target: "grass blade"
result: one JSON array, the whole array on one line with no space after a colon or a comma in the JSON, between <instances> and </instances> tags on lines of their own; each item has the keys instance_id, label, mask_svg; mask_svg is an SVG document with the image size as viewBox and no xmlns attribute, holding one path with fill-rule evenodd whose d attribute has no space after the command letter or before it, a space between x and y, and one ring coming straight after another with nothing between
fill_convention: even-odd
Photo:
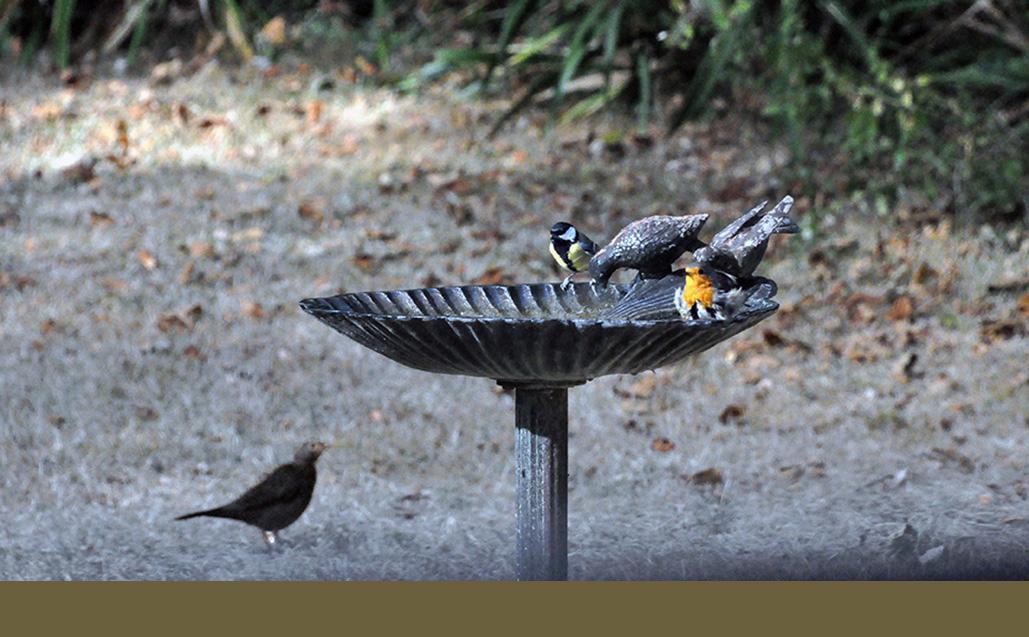
<instances>
[{"instance_id":1,"label":"grass blade","mask_svg":"<svg viewBox=\"0 0 1029 637\"><path fill-rule=\"evenodd\" d=\"M148 9L153 0L138 0L130 5L121 21L104 42L101 49L105 53L109 53L116 48L132 33L134 41L138 36L134 35L140 30L140 23L144 24L144 31Z\"/></svg>"},{"instance_id":2,"label":"grass blade","mask_svg":"<svg viewBox=\"0 0 1029 637\"><path fill-rule=\"evenodd\" d=\"M873 63L877 56L876 49L867 38L862 28L836 0L822 0L819 4L844 30L851 39L858 47L862 55L869 64Z\"/></svg>"},{"instance_id":3,"label":"grass blade","mask_svg":"<svg viewBox=\"0 0 1029 637\"><path fill-rule=\"evenodd\" d=\"M637 54L637 75L639 86L639 98L637 108L637 126L638 130L641 134L645 132L651 108L652 87L650 68L650 57L642 51Z\"/></svg>"},{"instance_id":4,"label":"grass blade","mask_svg":"<svg viewBox=\"0 0 1029 637\"><path fill-rule=\"evenodd\" d=\"M605 28L605 34L602 63L605 75L605 90L609 88L611 71L613 66L614 57L617 47L622 15L624 10L625 4L624 0L618 2L614 9L610 13Z\"/></svg>"},{"instance_id":5,"label":"grass blade","mask_svg":"<svg viewBox=\"0 0 1029 637\"><path fill-rule=\"evenodd\" d=\"M570 24L566 23L553 29L541 36L527 40L523 46L509 59L509 66L516 67L528 61L549 47L549 46L563 37L570 27Z\"/></svg>"},{"instance_id":6,"label":"grass blade","mask_svg":"<svg viewBox=\"0 0 1029 637\"><path fill-rule=\"evenodd\" d=\"M64 69L68 67L69 62L71 31L71 20L74 12L75 0L55 0L51 29L51 33L54 38L55 56L58 67Z\"/></svg>"},{"instance_id":7,"label":"grass blade","mask_svg":"<svg viewBox=\"0 0 1029 637\"><path fill-rule=\"evenodd\" d=\"M245 24L245 19L240 8L235 0L225 0L225 18L228 37L230 41L246 62L254 56L253 50L249 43L246 33Z\"/></svg>"},{"instance_id":8,"label":"grass blade","mask_svg":"<svg viewBox=\"0 0 1029 637\"><path fill-rule=\"evenodd\" d=\"M535 6L535 0L520 0L508 9L505 15L495 53L490 61L482 80L481 87L486 90L495 69L507 55L507 49L515 35L519 32L526 19L530 14L529 10Z\"/></svg>"},{"instance_id":9,"label":"grass blade","mask_svg":"<svg viewBox=\"0 0 1029 637\"><path fill-rule=\"evenodd\" d=\"M562 114L558 122L558 126L563 126L575 120L593 115L617 99L629 82L624 82L620 85L615 87L609 87L604 90L589 96L581 100Z\"/></svg>"},{"instance_id":10,"label":"grass blade","mask_svg":"<svg viewBox=\"0 0 1029 637\"><path fill-rule=\"evenodd\" d=\"M580 22L573 37L572 41L558 80L554 97L554 105L560 104L568 83L574 76L586 54L590 40L595 32L594 27L607 6L607 2L596 2Z\"/></svg>"},{"instance_id":11,"label":"grass blade","mask_svg":"<svg viewBox=\"0 0 1029 637\"><path fill-rule=\"evenodd\" d=\"M376 47L376 60L380 70L385 70L388 66L389 59L390 41L389 32L386 25L390 11L386 0L374 0L373 5L372 27L373 29Z\"/></svg>"},{"instance_id":12,"label":"grass blade","mask_svg":"<svg viewBox=\"0 0 1029 637\"><path fill-rule=\"evenodd\" d=\"M492 138L507 122L530 103L534 97L543 92L554 83L558 76L556 71L543 73L536 77L523 96L516 101L508 110L504 112L498 120L491 128L486 137Z\"/></svg>"}]
</instances>

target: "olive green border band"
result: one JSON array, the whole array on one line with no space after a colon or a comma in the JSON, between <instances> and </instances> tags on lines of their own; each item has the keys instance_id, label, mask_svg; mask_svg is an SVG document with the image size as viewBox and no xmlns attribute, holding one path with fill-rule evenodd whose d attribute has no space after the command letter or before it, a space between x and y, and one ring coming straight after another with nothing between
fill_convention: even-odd
<instances>
[{"instance_id":1,"label":"olive green border band","mask_svg":"<svg viewBox=\"0 0 1029 637\"><path fill-rule=\"evenodd\" d=\"M415 635L462 627L483 635L508 634L532 635L560 630L579 635L617 632L625 635L692 634L703 636L765 634L774 628L828 635L847 634L973 634L978 635L1017 634L1025 629L1029 586L1026 582L987 583L913 582L765 583L696 582L690 583L11 583L0 584L0 608L6 635L115 633L122 630L137 635L175 634L181 636L225 630L227 635L261 632L288 636L304 634L382 634Z\"/></svg>"}]
</instances>

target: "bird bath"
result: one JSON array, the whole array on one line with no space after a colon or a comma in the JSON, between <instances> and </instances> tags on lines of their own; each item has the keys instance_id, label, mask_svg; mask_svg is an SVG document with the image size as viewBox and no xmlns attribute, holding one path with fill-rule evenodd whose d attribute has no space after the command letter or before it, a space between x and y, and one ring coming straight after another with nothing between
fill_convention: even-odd
<instances>
[{"instance_id":1,"label":"bird bath","mask_svg":"<svg viewBox=\"0 0 1029 637\"><path fill-rule=\"evenodd\" d=\"M754 298L727 320L684 321L679 317L659 320L611 320L599 318L626 294L626 287L614 285L596 289L588 283L576 283L563 290L557 283L446 287L377 292L360 292L300 301L300 308L349 338L401 364L424 371L491 378L515 393L517 528L517 576L523 580L560 580L567 579L567 466L568 388L605 375L643 372L674 363L708 349L770 316L779 306L767 298Z\"/></svg>"}]
</instances>

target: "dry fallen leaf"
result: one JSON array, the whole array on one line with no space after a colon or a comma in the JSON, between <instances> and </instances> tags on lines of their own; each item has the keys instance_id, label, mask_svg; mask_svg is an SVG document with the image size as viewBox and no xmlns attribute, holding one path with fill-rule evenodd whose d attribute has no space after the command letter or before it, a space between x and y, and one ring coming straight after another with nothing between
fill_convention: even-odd
<instances>
[{"instance_id":1,"label":"dry fallen leaf","mask_svg":"<svg viewBox=\"0 0 1029 637\"><path fill-rule=\"evenodd\" d=\"M229 122L226 118L218 116L209 116L200 120L198 127L205 130L219 127L228 126Z\"/></svg>"},{"instance_id":2,"label":"dry fallen leaf","mask_svg":"<svg viewBox=\"0 0 1029 637\"><path fill-rule=\"evenodd\" d=\"M182 125L186 125L191 118L192 114L188 106L180 102L173 106L173 112L175 120Z\"/></svg>"},{"instance_id":3,"label":"dry fallen leaf","mask_svg":"<svg viewBox=\"0 0 1029 637\"><path fill-rule=\"evenodd\" d=\"M94 228L99 227L108 226L114 224L114 219L107 213L92 211L89 212L89 218L90 226Z\"/></svg>"},{"instance_id":4,"label":"dry fallen leaf","mask_svg":"<svg viewBox=\"0 0 1029 637\"><path fill-rule=\"evenodd\" d=\"M307 103L305 108L306 120L308 124L314 124L320 121L323 109L323 103L319 100L312 100Z\"/></svg>"},{"instance_id":5,"label":"dry fallen leaf","mask_svg":"<svg viewBox=\"0 0 1029 637\"><path fill-rule=\"evenodd\" d=\"M325 217L324 210L326 203L324 199L318 198L311 198L302 201L298 208L298 213L301 218L313 221L319 225L323 222Z\"/></svg>"},{"instance_id":6,"label":"dry fallen leaf","mask_svg":"<svg viewBox=\"0 0 1029 637\"><path fill-rule=\"evenodd\" d=\"M187 285L193 281L195 270L195 262L189 259L179 272L178 280L180 285Z\"/></svg>"},{"instance_id":7,"label":"dry fallen leaf","mask_svg":"<svg viewBox=\"0 0 1029 637\"><path fill-rule=\"evenodd\" d=\"M510 276L500 267L492 267L486 269L484 272L474 279L473 283L477 285L498 285L510 281Z\"/></svg>"},{"instance_id":8,"label":"dry fallen leaf","mask_svg":"<svg viewBox=\"0 0 1029 637\"><path fill-rule=\"evenodd\" d=\"M627 389L616 385L613 390L616 395L626 398L646 399L652 396L657 386L657 379L656 375L651 374L642 377L633 383Z\"/></svg>"},{"instance_id":9,"label":"dry fallen leaf","mask_svg":"<svg viewBox=\"0 0 1029 637\"><path fill-rule=\"evenodd\" d=\"M184 65L180 59L176 58L173 60L155 65L151 71L150 80L152 84L164 84L169 83L175 79L182 73Z\"/></svg>"},{"instance_id":10,"label":"dry fallen leaf","mask_svg":"<svg viewBox=\"0 0 1029 637\"><path fill-rule=\"evenodd\" d=\"M724 480L722 473L717 468L707 468L686 477L690 483L698 485L707 485L711 486L723 484Z\"/></svg>"},{"instance_id":11,"label":"dry fallen leaf","mask_svg":"<svg viewBox=\"0 0 1029 637\"><path fill-rule=\"evenodd\" d=\"M130 142L129 142L127 122L123 119L118 119L115 125L116 135L116 140L122 155L126 155L128 153Z\"/></svg>"},{"instance_id":12,"label":"dry fallen leaf","mask_svg":"<svg viewBox=\"0 0 1029 637\"><path fill-rule=\"evenodd\" d=\"M268 44L275 46L280 46L286 43L286 20L281 16L276 16L265 24L259 32L258 37Z\"/></svg>"},{"instance_id":13,"label":"dry fallen leaf","mask_svg":"<svg viewBox=\"0 0 1029 637\"><path fill-rule=\"evenodd\" d=\"M1026 326L1024 322L1019 320L1012 320L999 319L995 320L984 320L981 325L980 330L980 336L983 342L988 344L998 341L1024 336L1026 332Z\"/></svg>"},{"instance_id":14,"label":"dry fallen leaf","mask_svg":"<svg viewBox=\"0 0 1029 637\"><path fill-rule=\"evenodd\" d=\"M730 404L724 408L719 417L719 421L723 424L728 424L731 422L738 425L743 424L743 418L745 413L745 409L742 405Z\"/></svg>"},{"instance_id":15,"label":"dry fallen leaf","mask_svg":"<svg viewBox=\"0 0 1029 637\"><path fill-rule=\"evenodd\" d=\"M952 463L956 463L959 469L963 473L972 473L975 469L975 463L970 457L959 452L954 448L944 448L934 447L931 454L935 459L945 464Z\"/></svg>"},{"instance_id":16,"label":"dry fallen leaf","mask_svg":"<svg viewBox=\"0 0 1029 637\"><path fill-rule=\"evenodd\" d=\"M181 331L186 331L189 329L189 325L179 315L170 313L168 314L163 314L158 317L157 324L158 329L163 333L167 333L174 330Z\"/></svg>"},{"instance_id":17,"label":"dry fallen leaf","mask_svg":"<svg viewBox=\"0 0 1029 637\"><path fill-rule=\"evenodd\" d=\"M92 181L96 177L95 168L98 159L91 157L87 157L61 170L60 174L63 179L73 183L84 183Z\"/></svg>"},{"instance_id":18,"label":"dry fallen leaf","mask_svg":"<svg viewBox=\"0 0 1029 637\"><path fill-rule=\"evenodd\" d=\"M137 419L144 421L153 421L159 419L159 413L151 407L137 407L135 411Z\"/></svg>"},{"instance_id":19,"label":"dry fallen leaf","mask_svg":"<svg viewBox=\"0 0 1029 637\"><path fill-rule=\"evenodd\" d=\"M989 293L1008 292L1021 292L1029 289L1029 277L1021 276L1023 277L1010 277L1002 279L988 285L987 289Z\"/></svg>"},{"instance_id":20,"label":"dry fallen leaf","mask_svg":"<svg viewBox=\"0 0 1029 637\"><path fill-rule=\"evenodd\" d=\"M144 269L148 271L152 271L158 267L158 262L155 256L149 251L144 249L139 251L137 254L137 259Z\"/></svg>"},{"instance_id":21,"label":"dry fallen leaf","mask_svg":"<svg viewBox=\"0 0 1029 637\"><path fill-rule=\"evenodd\" d=\"M805 472L804 466L796 465L789 465L778 468L781 476L793 482L799 480Z\"/></svg>"},{"instance_id":22,"label":"dry fallen leaf","mask_svg":"<svg viewBox=\"0 0 1029 637\"><path fill-rule=\"evenodd\" d=\"M53 121L59 118L64 113L64 109L58 104L54 102L45 102L32 107L31 112L32 117L39 120L48 121Z\"/></svg>"},{"instance_id":23,"label":"dry fallen leaf","mask_svg":"<svg viewBox=\"0 0 1029 637\"><path fill-rule=\"evenodd\" d=\"M922 261L912 276L912 281L917 285L924 286L931 280L937 278L939 273L925 262Z\"/></svg>"},{"instance_id":24,"label":"dry fallen leaf","mask_svg":"<svg viewBox=\"0 0 1029 637\"><path fill-rule=\"evenodd\" d=\"M892 321L909 321L913 315L914 309L914 304L910 297L905 295L897 298L887 312L886 318Z\"/></svg>"},{"instance_id":25,"label":"dry fallen leaf","mask_svg":"<svg viewBox=\"0 0 1029 637\"><path fill-rule=\"evenodd\" d=\"M243 300L241 303L241 310L243 314L253 319L260 319L264 317L264 312L261 304L250 300Z\"/></svg>"},{"instance_id":26,"label":"dry fallen leaf","mask_svg":"<svg viewBox=\"0 0 1029 637\"><path fill-rule=\"evenodd\" d=\"M369 273L375 269L378 265L377 261L373 256L366 253L357 253L351 259L355 266L359 268L362 272Z\"/></svg>"},{"instance_id":27,"label":"dry fallen leaf","mask_svg":"<svg viewBox=\"0 0 1029 637\"><path fill-rule=\"evenodd\" d=\"M200 259L201 258L213 258L215 255L214 245L206 241L196 241L190 243L188 246L188 252L191 257Z\"/></svg>"},{"instance_id":28,"label":"dry fallen leaf","mask_svg":"<svg viewBox=\"0 0 1029 637\"><path fill-rule=\"evenodd\" d=\"M911 352L907 352L897 359L892 370L892 375L894 379L901 383L905 384L918 375L915 369L918 359L917 353Z\"/></svg>"},{"instance_id":29,"label":"dry fallen leaf","mask_svg":"<svg viewBox=\"0 0 1029 637\"><path fill-rule=\"evenodd\" d=\"M667 438L663 437L658 437L653 440L651 446L652 450L663 453L671 451L675 448L675 444Z\"/></svg>"},{"instance_id":30,"label":"dry fallen leaf","mask_svg":"<svg viewBox=\"0 0 1029 637\"><path fill-rule=\"evenodd\" d=\"M107 291L115 293L120 292L126 288L128 284L125 280L113 278L105 278L101 280L101 284Z\"/></svg>"},{"instance_id":31,"label":"dry fallen leaf","mask_svg":"<svg viewBox=\"0 0 1029 637\"><path fill-rule=\"evenodd\" d=\"M355 60L355 66L364 74L368 76L373 76L377 73L377 69L374 65L367 61L367 59L362 56L358 56Z\"/></svg>"},{"instance_id":32,"label":"dry fallen leaf","mask_svg":"<svg viewBox=\"0 0 1029 637\"><path fill-rule=\"evenodd\" d=\"M207 355L202 352L196 345L190 345L183 349L182 353L185 357L194 359L202 362L207 360Z\"/></svg>"},{"instance_id":33,"label":"dry fallen leaf","mask_svg":"<svg viewBox=\"0 0 1029 637\"><path fill-rule=\"evenodd\" d=\"M41 323L40 330L40 334L45 336L49 334L55 330L57 326L57 322L53 318L49 318Z\"/></svg>"}]
</instances>

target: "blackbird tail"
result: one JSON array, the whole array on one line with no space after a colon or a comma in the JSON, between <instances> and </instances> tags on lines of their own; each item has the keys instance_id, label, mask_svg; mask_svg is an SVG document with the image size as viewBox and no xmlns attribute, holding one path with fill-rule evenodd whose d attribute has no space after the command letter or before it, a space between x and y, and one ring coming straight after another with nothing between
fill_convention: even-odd
<instances>
[{"instance_id":1,"label":"blackbird tail","mask_svg":"<svg viewBox=\"0 0 1029 637\"><path fill-rule=\"evenodd\" d=\"M235 517L226 512L223 507L213 509L198 511L176 517L175 520L185 520L205 516L210 517L231 518Z\"/></svg>"}]
</instances>

